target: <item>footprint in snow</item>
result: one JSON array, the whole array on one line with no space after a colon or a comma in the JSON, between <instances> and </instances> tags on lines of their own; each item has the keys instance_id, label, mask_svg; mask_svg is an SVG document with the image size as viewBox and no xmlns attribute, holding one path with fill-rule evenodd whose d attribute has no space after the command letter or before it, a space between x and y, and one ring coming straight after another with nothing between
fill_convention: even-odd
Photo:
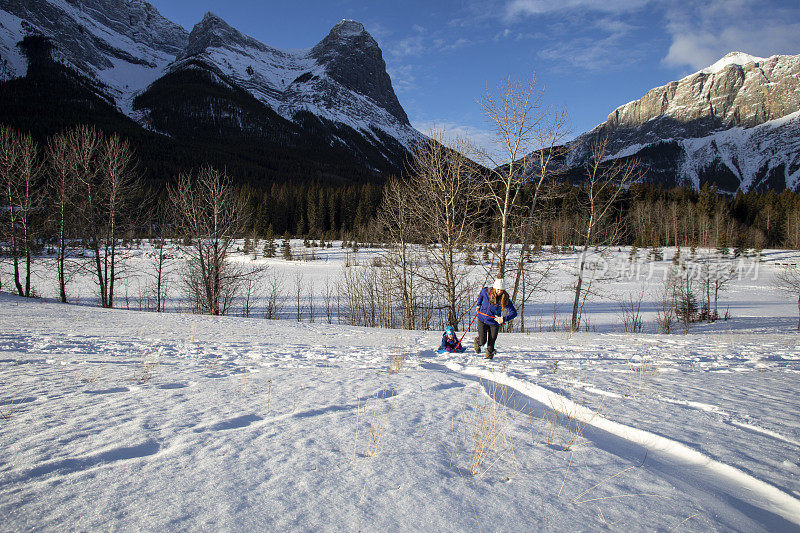
<instances>
[{"instance_id":1,"label":"footprint in snow","mask_svg":"<svg viewBox=\"0 0 800 533\"><path fill-rule=\"evenodd\" d=\"M89 394L111 394L115 393L128 392L130 389L126 387L114 387L114 388L94 390L87 390L82 392Z\"/></svg>"},{"instance_id":2,"label":"footprint in snow","mask_svg":"<svg viewBox=\"0 0 800 533\"><path fill-rule=\"evenodd\" d=\"M187 387L187 385L182 383L171 383L167 384L159 385L157 388L164 390L170 390L183 388Z\"/></svg>"},{"instance_id":3,"label":"footprint in snow","mask_svg":"<svg viewBox=\"0 0 800 533\"><path fill-rule=\"evenodd\" d=\"M263 421L262 417L253 414L249 414L221 421L207 428L214 431L221 431L244 428L256 422ZM201 432L205 429L195 429L195 432Z\"/></svg>"}]
</instances>

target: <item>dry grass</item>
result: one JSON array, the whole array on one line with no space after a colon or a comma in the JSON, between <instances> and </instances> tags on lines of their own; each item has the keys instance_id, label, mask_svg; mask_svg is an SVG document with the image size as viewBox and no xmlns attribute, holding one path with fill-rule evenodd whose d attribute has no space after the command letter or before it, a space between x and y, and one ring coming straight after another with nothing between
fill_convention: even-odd
<instances>
[{"instance_id":1,"label":"dry grass","mask_svg":"<svg viewBox=\"0 0 800 533\"><path fill-rule=\"evenodd\" d=\"M3 420L8 421L10 420L14 412L14 402L13 398L9 401L8 410L4 409L0 411L0 416Z\"/></svg>"},{"instance_id":2,"label":"dry grass","mask_svg":"<svg viewBox=\"0 0 800 533\"><path fill-rule=\"evenodd\" d=\"M569 451L584 444L583 432L595 417L599 415L601 408L594 410L587 416L585 407L578 402L566 402L560 399L550 398L551 405L540 418L530 414L530 433L533 446L541 442L560 451Z\"/></svg>"},{"instance_id":3,"label":"dry grass","mask_svg":"<svg viewBox=\"0 0 800 533\"><path fill-rule=\"evenodd\" d=\"M651 383L653 377L655 377L659 372L660 365L647 356L642 356L635 362L632 357L627 363L633 378L627 381L627 390L624 394L624 397L647 397L652 395L653 391Z\"/></svg>"},{"instance_id":4,"label":"dry grass","mask_svg":"<svg viewBox=\"0 0 800 533\"><path fill-rule=\"evenodd\" d=\"M390 398L395 395L395 391L378 391L373 398L367 398L362 405L360 399L356 406L356 422L353 452L353 461L357 460L358 454L360 429L362 417L366 419L368 428L366 433L367 439L364 455L368 457L374 457L379 454L389 425L389 416L393 408Z\"/></svg>"},{"instance_id":5,"label":"dry grass","mask_svg":"<svg viewBox=\"0 0 800 533\"><path fill-rule=\"evenodd\" d=\"M142 385L150 381L153 376L155 369L159 363L159 352L149 354L145 357L140 367L136 371L133 378L138 384Z\"/></svg>"},{"instance_id":6,"label":"dry grass","mask_svg":"<svg viewBox=\"0 0 800 533\"><path fill-rule=\"evenodd\" d=\"M492 383L487 390L482 386L477 390L476 395L470 410L464 410L461 414L468 454L469 473L474 477L481 477L498 462L509 455L513 458L513 446L508 438L508 433L516 418L516 413L506 407L510 400L508 387Z\"/></svg>"},{"instance_id":7,"label":"dry grass","mask_svg":"<svg viewBox=\"0 0 800 533\"><path fill-rule=\"evenodd\" d=\"M402 372L404 368L405 364L406 354L404 350L398 346L395 346L390 353L389 358L389 372L392 374L398 374Z\"/></svg>"}]
</instances>

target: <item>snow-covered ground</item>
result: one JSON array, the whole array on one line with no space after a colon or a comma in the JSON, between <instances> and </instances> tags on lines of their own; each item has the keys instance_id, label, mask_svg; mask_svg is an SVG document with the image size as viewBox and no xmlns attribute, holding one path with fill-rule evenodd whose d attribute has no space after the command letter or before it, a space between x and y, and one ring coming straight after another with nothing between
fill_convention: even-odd
<instances>
[{"instance_id":1,"label":"snow-covered ground","mask_svg":"<svg viewBox=\"0 0 800 533\"><path fill-rule=\"evenodd\" d=\"M653 333L654 304L646 298L646 334L621 333L616 301L647 284L643 278L610 284L588 305L592 331L500 334L497 357L489 362L472 354L436 355L441 333L360 328L327 323L101 309L90 305L90 282L75 281L85 305L61 305L51 300L52 280L43 272L36 282L42 301L0 295L0 531L50 530L429 530L800 531L800 399L796 393L800 368L795 302L770 287L775 262L793 260L788 252L768 251L757 275L734 281L722 299L732 318L671 336ZM292 264L270 259L271 267L304 271L317 287L341 271L344 253L334 247L328 260ZM567 292L543 293L530 312L545 324L554 312L566 313ZM568 267L563 267L548 286L567 282ZM10 287L6 266L2 287Z\"/></svg>"}]
</instances>

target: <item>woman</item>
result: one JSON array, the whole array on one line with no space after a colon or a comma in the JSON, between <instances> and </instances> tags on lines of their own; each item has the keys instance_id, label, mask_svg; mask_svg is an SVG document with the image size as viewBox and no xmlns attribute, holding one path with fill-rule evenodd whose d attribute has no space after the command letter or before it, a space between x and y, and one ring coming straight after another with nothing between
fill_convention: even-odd
<instances>
[{"instance_id":1,"label":"woman","mask_svg":"<svg viewBox=\"0 0 800 533\"><path fill-rule=\"evenodd\" d=\"M517 316L517 312L504 288L504 282L502 277L497 277L491 288L484 287L480 293L477 304L478 326L478 335L474 341L475 352L480 353L482 345L486 344L486 359L492 359L495 352L494 346L501 324L510 322Z\"/></svg>"}]
</instances>

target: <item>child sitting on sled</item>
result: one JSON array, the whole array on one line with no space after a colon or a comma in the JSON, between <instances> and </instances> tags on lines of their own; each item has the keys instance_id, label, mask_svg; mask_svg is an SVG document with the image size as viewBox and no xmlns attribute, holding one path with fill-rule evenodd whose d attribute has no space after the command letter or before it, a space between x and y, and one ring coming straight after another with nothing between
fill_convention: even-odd
<instances>
[{"instance_id":1,"label":"child sitting on sled","mask_svg":"<svg viewBox=\"0 0 800 533\"><path fill-rule=\"evenodd\" d=\"M448 326L443 335L441 345L438 350L439 353L452 352L460 353L465 351L464 347L460 345L455 330L452 326Z\"/></svg>"}]
</instances>

